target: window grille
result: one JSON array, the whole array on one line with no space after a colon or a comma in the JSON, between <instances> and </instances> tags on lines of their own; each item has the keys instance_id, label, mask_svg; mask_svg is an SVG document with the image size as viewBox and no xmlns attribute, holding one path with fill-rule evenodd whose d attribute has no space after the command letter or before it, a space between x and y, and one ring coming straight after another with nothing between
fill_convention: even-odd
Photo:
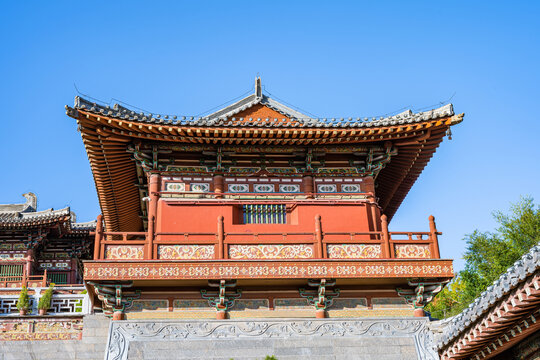
<instances>
[{"instance_id":1,"label":"window grille","mask_svg":"<svg viewBox=\"0 0 540 360\"><path fill-rule=\"evenodd\" d=\"M0 277L7 281L20 281L24 271L24 265L14 264L11 264L7 265L0 265Z\"/></svg>"},{"instance_id":2,"label":"window grille","mask_svg":"<svg viewBox=\"0 0 540 360\"><path fill-rule=\"evenodd\" d=\"M243 205L243 216L244 224L286 224L286 205L278 204L271 205L271 204L255 204L251 205Z\"/></svg>"},{"instance_id":3,"label":"window grille","mask_svg":"<svg viewBox=\"0 0 540 360\"><path fill-rule=\"evenodd\" d=\"M48 272L47 275L47 279L49 283L60 284L67 284L68 282L68 273L62 272Z\"/></svg>"}]
</instances>

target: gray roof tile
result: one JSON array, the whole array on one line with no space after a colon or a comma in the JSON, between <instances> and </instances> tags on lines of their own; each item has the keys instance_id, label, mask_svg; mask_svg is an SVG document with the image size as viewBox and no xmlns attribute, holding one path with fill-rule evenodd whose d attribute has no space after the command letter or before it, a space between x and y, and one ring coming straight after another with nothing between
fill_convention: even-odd
<instances>
[{"instance_id":1,"label":"gray roof tile","mask_svg":"<svg viewBox=\"0 0 540 360\"><path fill-rule=\"evenodd\" d=\"M472 324L481 319L482 315L488 311L493 305L499 301L511 291L526 280L531 275L540 270L540 245L536 245L520 259L516 262L490 286L471 303L464 311L454 317L448 325L445 332L438 345L439 349L445 346L456 338Z\"/></svg>"},{"instance_id":2,"label":"gray roof tile","mask_svg":"<svg viewBox=\"0 0 540 360\"><path fill-rule=\"evenodd\" d=\"M115 118L138 122L163 124L184 125L203 127L232 127L239 126L244 127L248 126L263 127L292 127L341 128L391 126L408 124L450 116L454 116L453 104L448 104L430 111L415 113L408 110L393 116L376 118L370 120L358 118L337 119L317 118L309 117L278 102L265 95L258 97L252 94L231 105L204 117L176 116L145 113L134 111L115 103L112 107L91 102L78 96L75 99L75 103L73 108L66 106L67 114L73 117L77 117L77 111L82 110ZM239 118L235 115L257 104L261 104L283 114L283 118L274 119L264 118ZM286 118L292 121L282 121Z\"/></svg>"}]
</instances>

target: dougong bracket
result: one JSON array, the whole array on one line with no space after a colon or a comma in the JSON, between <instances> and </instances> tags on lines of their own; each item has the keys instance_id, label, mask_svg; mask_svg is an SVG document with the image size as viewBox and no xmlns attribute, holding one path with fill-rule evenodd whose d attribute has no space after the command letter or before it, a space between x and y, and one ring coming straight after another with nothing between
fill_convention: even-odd
<instances>
[{"instance_id":1,"label":"dougong bracket","mask_svg":"<svg viewBox=\"0 0 540 360\"><path fill-rule=\"evenodd\" d=\"M422 309L432 300L434 296L442 290L444 286L448 281L440 282L409 281L408 284L411 288L397 288L396 290L399 296L404 298L407 303L408 304L414 307L414 309Z\"/></svg>"},{"instance_id":2,"label":"dougong bracket","mask_svg":"<svg viewBox=\"0 0 540 360\"><path fill-rule=\"evenodd\" d=\"M209 291L205 289L200 290L202 298L207 299L210 306L215 307L217 311L227 311L234 306L234 301L241 297L241 290L236 288L234 292L227 292L227 288L232 289L236 287L236 280L221 280L218 282L209 280L208 285L211 287L218 287L218 291Z\"/></svg>"},{"instance_id":3,"label":"dougong bracket","mask_svg":"<svg viewBox=\"0 0 540 360\"><path fill-rule=\"evenodd\" d=\"M123 313L133 305L133 300L140 298L140 290L137 290L128 294L123 290L132 287L133 283L129 282L104 284L101 283L89 282L90 285L94 286L95 292L99 300L101 300L103 304L103 311L105 315L110 316L115 312Z\"/></svg>"},{"instance_id":4,"label":"dougong bracket","mask_svg":"<svg viewBox=\"0 0 540 360\"><path fill-rule=\"evenodd\" d=\"M332 305L334 299L338 297L341 291L337 288L327 289L327 287L334 287L337 281L331 280L322 279L320 280L308 280L308 285L311 287L316 287L318 290L301 288L300 287L299 292L301 297L306 299L310 305L314 306L318 310L325 310Z\"/></svg>"}]
</instances>

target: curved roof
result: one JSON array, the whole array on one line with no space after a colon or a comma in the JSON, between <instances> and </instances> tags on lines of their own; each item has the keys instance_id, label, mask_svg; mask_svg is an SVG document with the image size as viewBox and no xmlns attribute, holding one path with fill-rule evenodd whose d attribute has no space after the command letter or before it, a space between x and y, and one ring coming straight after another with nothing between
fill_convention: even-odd
<instances>
[{"instance_id":1,"label":"curved roof","mask_svg":"<svg viewBox=\"0 0 540 360\"><path fill-rule=\"evenodd\" d=\"M460 123L464 114L455 114L451 103L429 111L414 113L409 110L393 116L375 119L359 118L325 119L309 117L262 94L259 86L254 94L205 117L184 117L137 112L120 105L107 106L76 97L74 107L66 106L66 114L77 120L92 169L100 203L108 231L140 231L143 227L139 191L135 185L137 181L136 167L126 148L129 143L141 141L193 144L206 144L211 147L223 144L241 144L279 146L317 147L345 144L380 144L390 143L398 152L377 177L377 196L385 214L391 218L444 137L450 126Z\"/></svg>"},{"instance_id":2,"label":"curved roof","mask_svg":"<svg viewBox=\"0 0 540 360\"><path fill-rule=\"evenodd\" d=\"M69 207L57 210L52 209L52 208L40 211L36 211L37 203L37 198L35 194L31 193L22 194L28 200L24 203L20 204L0 204L0 229L8 230L33 228L43 226L52 225L58 223L65 223L71 229L82 231L92 231L95 227L95 222L77 223L74 222L75 218Z\"/></svg>"},{"instance_id":3,"label":"curved roof","mask_svg":"<svg viewBox=\"0 0 540 360\"><path fill-rule=\"evenodd\" d=\"M497 304L501 303L510 297L514 290L524 285L531 276L540 274L540 245L536 245L518 260L490 286L483 292L462 312L454 317L447 326L443 335L438 345L439 349L445 348L459 339L470 329L475 325L480 323L486 320L488 313L493 312ZM507 327L513 323L507 321L511 319L510 314L503 313L513 306L506 307L505 308L503 303L503 310L499 312L498 316L502 317L501 324L498 324L499 329L505 323ZM473 331L474 335L482 338L482 342L496 339L500 333L500 329L495 334L484 333ZM532 305L540 306L540 298L535 295L534 303L526 301L524 298L519 299L522 303L521 308L526 309ZM489 321L497 323L490 318ZM538 283L534 286L538 289ZM476 352L481 350L472 349ZM471 340L469 336L466 340ZM513 303L514 299L509 301Z\"/></svg>"}]
</instances>

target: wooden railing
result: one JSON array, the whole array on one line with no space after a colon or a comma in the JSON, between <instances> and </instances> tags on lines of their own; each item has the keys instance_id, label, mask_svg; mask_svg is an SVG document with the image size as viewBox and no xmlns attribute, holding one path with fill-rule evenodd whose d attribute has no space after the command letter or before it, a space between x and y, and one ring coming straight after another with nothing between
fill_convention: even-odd
<instances>
[{"instance_id":1,"label":"wooden railing","mask_svg":"<svg viewBox=\"0 0 540 360\"><path fill-rule=\"evenodd\" d=\"M44 287L48 286L47 275L47 271L46 269L43 275L31 275L29 276L24 273L22 275L18 275L0 276L0 288L21 287Z\"/></svg>"},{"instance_id":2,"label":"wooden railing","mask_svg":"<svg viewBox=\"0 0 540 360\"><path fill-rule=\"evenodd\" d=\"M315 216L314 232L225 232L223 215L217 218L217 232L108 232L103 230L101 215L99 215L95 236L94 260L117 259L159 260L159 245L195 245L206 246L213 245L214 259L229 259L229 250L232 245L271 245L302 244L310 246L313 250L313 259L329 259L328 246L334 244L367 246L372 245L380 247L378 259L414 258L440 258L438 243L438 235L442 234L437 231L433 216L429 217L430 232L389 232L386 216L381 217L381 231L353 232L322 232L321 216Z\"/></svg>"}]
</instances>

